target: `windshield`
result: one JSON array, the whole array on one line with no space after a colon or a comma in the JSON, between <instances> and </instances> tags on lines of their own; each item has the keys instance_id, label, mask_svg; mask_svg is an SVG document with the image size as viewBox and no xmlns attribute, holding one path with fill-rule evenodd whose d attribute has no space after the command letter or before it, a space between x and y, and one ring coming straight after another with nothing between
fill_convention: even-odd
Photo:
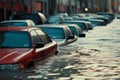
<instances>
[{"instance_id":1,"label":"windshield","mask_svg":"<svg viewBox=\"0 0 120 80\"><path fill-rule=\"evenodd\" d=\"M14 31L4 32L6 31L1 31L0 34L0 48L30 48L31 46L29 36L27 32Z\"/></svg>"},{"instance_id":2,"label":"windshield","mask_svg":"<svg viewBox=\"0 0 120 80\"><path fill-rule=\"evenodd\" d=\"M56 39L64 39L65 38L65 34L63 29L61 28L51 28L46 27L42 28L51 38Z\"/></svg>"},{"instance_id":3,"label":"windshield","mask_svg":"<svg viewBox=\"0 0 120 80\"><path fill-rule=\"evenodd\" d=\"M7 22L3 23L0 23L0 26L27 26L27 23L25 22Z\"/></svg>"},{"instance_id":4,"label":"windshield","mask_svg":"<svg viewBox=\"0 0 120 80\"><path fill-rule=\"evenodd\" d=\"M52 17L47 21L50 23L57 23L61 22L61 21L60 17Z\"/></svg>"}]
</instances>

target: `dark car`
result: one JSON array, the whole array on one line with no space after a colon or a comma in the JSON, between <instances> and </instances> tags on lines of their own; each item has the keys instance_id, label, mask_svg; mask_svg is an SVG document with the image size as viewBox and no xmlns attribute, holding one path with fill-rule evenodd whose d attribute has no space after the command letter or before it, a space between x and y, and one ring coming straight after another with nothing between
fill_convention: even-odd
<instances>
[{"instance_id":1,"label":"dark car","mask_svg":"<svg viewBox=\"0 0 120 80\"><path fill-rule=\"evenodd\" d=\"M23 20L28 19L33 20L36 25L47 23L45 22L47 21L45 15L42 13L37 12L35 13L26 13L14 14L14 15L13 19L16 20Z\"/></svg>"},{"instance_id":2,"label":"dark car","mask_svg":"<svg viewBox=\"0 0 120 80\"><path fill-rule=\"evenodd\" d=\"M55 54L57 54L58 50L58 44L54 41L49 38L46 33L44 33L41 29L37 28L19 27L10 27L12 28L6 27L1 27L0 30L0 71L9 70L19 70L32 67L33 66L38 62L45 59L46 58Z\"/></svg>"}]
</instances>

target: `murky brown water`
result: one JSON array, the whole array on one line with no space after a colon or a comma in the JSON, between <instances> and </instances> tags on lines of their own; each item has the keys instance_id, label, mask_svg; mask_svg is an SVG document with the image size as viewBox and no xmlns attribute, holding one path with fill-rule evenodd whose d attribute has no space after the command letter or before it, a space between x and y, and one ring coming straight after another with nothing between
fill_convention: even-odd
<instances>
[{"instance_id":1,"label":"murky brown water","mask_svg":"<svg viewBox=\"0 0 120 80\"><path fill-rule=\"evenodd\" d=\"M114 20L114 21L106 26L96 27L95 26L94 30L89 31L86 33L87 37L85 38L79 38L76 42L66 46L62 47L60 47L60 51L58 55L57 56L53 56L37 64L34 69L27 70L24 72L20 74L21 73L14 73L14 75L11 71L12 77L12 78L7 79L3 78L5 79L0 78L0 80L120 80L120 20ZM5 76L7 75L1 75L4 74L0 72L0 75ZM11 74L7 73L5 73L9 75Z\"/></svg>"}]
</instances>

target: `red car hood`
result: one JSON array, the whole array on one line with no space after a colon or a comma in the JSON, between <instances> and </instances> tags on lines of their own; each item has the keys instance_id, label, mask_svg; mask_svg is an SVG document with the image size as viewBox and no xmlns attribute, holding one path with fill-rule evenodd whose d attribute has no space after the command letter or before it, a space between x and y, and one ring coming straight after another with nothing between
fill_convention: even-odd
<instances>
[{"instance_id":1,"label":"red car hood","mask_svg":"<svg viewBox=\"0 0 120 80\"><path fill-rule=\"evenodd\" d=\"M20 59L27 54L33 51L33 49L24 48L22 49L17 48L13 49L0 49L0 64L4 64L15 63L18 61L20 60L18 59Z\"/></svg>"}]
</instances>

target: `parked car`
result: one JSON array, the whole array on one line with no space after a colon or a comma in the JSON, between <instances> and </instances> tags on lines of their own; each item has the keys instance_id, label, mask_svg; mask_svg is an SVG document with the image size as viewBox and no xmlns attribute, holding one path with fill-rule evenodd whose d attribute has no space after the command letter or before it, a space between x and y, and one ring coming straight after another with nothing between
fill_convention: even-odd
<instances>
[{"instance_id":1,"label":"parked car","mask_svg":"<svg viewBox=\"0 0 120 80\"><path fill-rule=\"evenodd\" d=\"M55 41L51 40L47 34L40 29L39 28L21 27L10 27L12 28L5 27L1 27L0 30L0 71L9 70L19 70L32 67L33 66L38 62L45 59L46 58L53 55L58 53L58 45Z\"/></svg>"},{"instance_id":2,"label":"parked car","mask_svg":"<svg viewBox=\"0 0 120 80\"><path fill-rule=\"evenodd\" d=\"M6 27L10 26L8 27L13 26L11 27L15 26L18 27L19 26L23 27L21 26L25 27L26 26L35 26L35 23L31 20L7 20L9 21L4 21L0 22L0 28L2 26Z\"/></svg>"},{"instance_id":3,"label":"parked car","mask_svg":"<svg viewBox=\"0 0 120 80\"><path fill-rule=\"evenodd\" d=\"M78 25L74 24L67 24L69 28L70 28L74 35L76 35L78 37L85 37L87 35L85 34L84 34Z\"/></svg>"},{"instance_id":4,"label":"parked car","mask_svg":"<svg viewBox=\"0 0 120 80\"><path fill-rule=\"evenodd\" d=\"M51 38L57 42L58 42L59 47L60 46L63 46L71 43L76 41L77 39L77 37L75 36L67 25L59 24L46 24L42 25L37 25L36 27L43 29L43 31L45 31L49 36Z\"/></svg>"},{"instance_id":5,"label":"parked car","mask_svg":"<svg viewBox=\"0 0 120 80\"><path fill-rule=\"evenodd\" d=\"M85 22L88 28L88 30L92 30L94 27L92 23L88 21L84 21L83 20L84 24Z\"/></svg>"},{"instance_id":6,"label":"parked car","mask_svg":"<svg viewBox=\"0 0 120 80\"><path fill-rule=\"evenodd\" d=\"M109 23L113 21L114 18L115 20L115 14L114 13L104 12L99 12L95 14L100 15L101 15L108 18L110 20L108 21Z\"/></svg>"},{"instance_id":7,"label":"parked car","mask_svg":"<svg viewBox=\"0 0 120 80\"><path fill-rule=\"evenodd\" d=\"M13 19L16 20L27 20L25 19L33 20L36 25L47 23L45 22L47 21L45 15L44 14L39 12L34 12L36 13L24 13L14 14L14 15Z\"/></svg>"},{"instance_id":8,"label":"parked car","mask_svg":"<svg viewBox=\"0 0 120 80\"><path fill-rule=\"evenodd\" d=\"M63 16L64 18L69 16L68 13L59 13L54 16Z\"/></svg>"},{"instance_id":9,"label":"parked car","mask_svg":"<svg viewBox=\"0 0 120 80\"><path fill-rule=\"evenodd\" d=\"M51 24L55 23L53 24L57 24L63 21L64 21L64 17L62 16L51 16L47 19L47 23Z\"/></svg>"},{"instance_id":10,"label":"parked car","mask_svg":"<svg viewBox=\"0 0 120 80\"><path fill-rule=\"evenodd\" d=\"M64 17L64 21L72 21L74 19L71 17Z\"/></svg>"},{"instance_id":11,"label":"parked car","mask_svg":"<svg viewBox=\"0 0 120 80\"><path fill-rule=\"evenodd\" d=\"M80 28L82 31L83 33L83 31L87 31L88 29L88 28L85 22L76 20L71 20L73 21L65 21L60 23L74 24L77 24Z\"/></svg>"},{"instance_id":12,"label":"parked car","mask_svg":"<svg viewBox=\"0 0 120 80\"><path fill-rule=\"evenodd\" d=\"M90 19L87 21L91 22L94 26L105 26L106 25L104 21L102 20L94 19Z\"/></svg>"}]
</instances>

